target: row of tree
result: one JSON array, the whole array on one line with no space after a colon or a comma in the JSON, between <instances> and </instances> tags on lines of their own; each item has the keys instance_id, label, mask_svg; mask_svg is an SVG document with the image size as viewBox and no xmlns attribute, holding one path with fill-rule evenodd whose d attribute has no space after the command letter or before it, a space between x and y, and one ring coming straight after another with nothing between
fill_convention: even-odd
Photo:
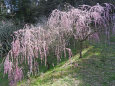
<instances>
[{"instance_id":1,"label":"row of tree","mask_svg":"<svg viewBox=\"0 0 115 86\"><path fill-rule=\"evenodd\" d=\"M18 81L22 79L24 74L23 74L25 70L29 72L29 74L35 74L35 73L38 69L39 64L47 66L48 65L47 63L49 58L53 57L52 60L54 61L55 57L57 59L57 63L59 63L60 62L62 57L66 57L71 58L72 56L72 51L70 45L71 41L76 42L75 46L80 44L79 55L81 59L82 57L83 42L87 40L91 40L92 39L96 41L100 41L101 37L101 36L105 35L105 39L104 39L106 43L109 43L110 37L111 32L115 30L115 28L113 28L115 15L113 10L115 10L115 6L113 4L105 3L101 5L97 4L93 6L87 5L81 5L77 8L67 4L65 4L65 9L63 10L59 10L57 9L53 10L48 19L47 23L46 23L42 26L35 27L26 25L24 28L14 32L13 37L11 48L6 57L4 64L4 73L7 74L8 72L8 76L10 83L10 85L13 86ZM26 64L27 68L28 69L24 69Z\"/></svg>"}]
</instances>

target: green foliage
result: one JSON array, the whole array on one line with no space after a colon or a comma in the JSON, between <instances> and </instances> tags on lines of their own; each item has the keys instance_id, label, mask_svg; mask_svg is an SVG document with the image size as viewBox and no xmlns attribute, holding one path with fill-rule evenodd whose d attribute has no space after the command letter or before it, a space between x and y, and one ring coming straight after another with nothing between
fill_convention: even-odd
<instances>
[{"instance_id":1,"label":"green foliage","mask_svg":"<svg viewBox=\"0 0 115 86\"><path fill-rule=\"evenodd\" d=\"M6 15L7 10L4 4L4 1L2 0L0 2L0 19L4 18Z\"/></svg>"},{"instance_id":2,"label":"green foliage","mask_svg":"<svg viewBox=\"0 0 115 86\"><path fill-rule=\"evenodd\" d=\"M1 56L2 54L6 54L10 49L11 48L12 36L13 32L21 28L20 27L19 25L15 25L12 21L0 21L0 46L1 44L0 51Z\"/></svg>"}]
</instances>

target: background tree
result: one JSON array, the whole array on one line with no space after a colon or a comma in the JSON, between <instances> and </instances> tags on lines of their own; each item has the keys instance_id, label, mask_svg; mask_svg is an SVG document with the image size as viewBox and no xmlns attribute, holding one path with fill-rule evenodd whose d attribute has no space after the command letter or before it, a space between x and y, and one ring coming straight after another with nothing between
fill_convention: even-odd
<instances>
[{"instance_id":1,"label":"background tree","mask_svg":"<svg viewBox=\"0 0 115 86\"><path fill-rule=\"evenodd\" d=\"M114 1L115 0L38 0L40 1L34 0L4 0L4 4L5 4L7 8L7 12L8 10L10 13L10 10L12 14L12 11L14 15L16 12L15 18L20 18L18 19L23 20L27 23L36 23L40 16L47 16L47 18L52 11L53 10L57 8L59 9L59 8L63 9L63 5L66 3L68 3L73 6L76 7L78 7L81 3L81 5L84 4L91 5L95 5L97 3L101 3L99 4L107 2L110 3L115 4Z\"/></svg>"}]
</instances>

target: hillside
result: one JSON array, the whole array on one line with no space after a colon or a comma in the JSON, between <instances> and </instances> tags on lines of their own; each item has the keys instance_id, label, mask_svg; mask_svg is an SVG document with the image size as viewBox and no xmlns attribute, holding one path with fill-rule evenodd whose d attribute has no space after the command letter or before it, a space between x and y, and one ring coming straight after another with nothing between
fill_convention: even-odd
<instances>
[{"instance_id":1,"label":"hillside","mask_svg":"<svg viewBox=\"0 0 115 86\"><path fill-rule=\"evenodd\" d=\"M115 0L1 0L0 3L0 86L115 86Z\"/></svg>"},{"instance_id":2,"label":"hillside","mask_svg":"<svg viewBox=\"0 0 115 86\"><path fill-rule=\"evenodd\" d=\"M83 57L82 59L78 59L79 55L77 54L67 61L62 62L54 68L44 73L37 77L32 77L27 80L24 80L17 85L20 86L114 86L115 84L115 44L113 43L110 45L100 44L96 44L88 47L88 48L83 51Z\"/></svg>"}]
</instances>

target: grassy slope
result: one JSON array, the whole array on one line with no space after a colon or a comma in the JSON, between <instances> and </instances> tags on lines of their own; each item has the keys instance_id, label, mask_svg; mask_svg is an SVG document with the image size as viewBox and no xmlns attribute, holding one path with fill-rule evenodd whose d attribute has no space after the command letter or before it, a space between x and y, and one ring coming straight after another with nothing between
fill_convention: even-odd
<instances>
[{"instance_id":1,"label":"grassy slope","mask_svg":"<svg viewBox=\"0 0 115 86\"><path fill-rule=\"evenodd\" d=\"M109 46L102 44L97 44L92 46L91 46L83 51L83 57L82 59L78 59L79 55L77 55L73 56L70 60L63 62L58 65L53 69L42 74L38 77L34 77L27 80L23 81L17 85L20 86L28 86L28 83L31 86L115 86L115 44L112 44Z\"/></svg>"}]
</instances>

